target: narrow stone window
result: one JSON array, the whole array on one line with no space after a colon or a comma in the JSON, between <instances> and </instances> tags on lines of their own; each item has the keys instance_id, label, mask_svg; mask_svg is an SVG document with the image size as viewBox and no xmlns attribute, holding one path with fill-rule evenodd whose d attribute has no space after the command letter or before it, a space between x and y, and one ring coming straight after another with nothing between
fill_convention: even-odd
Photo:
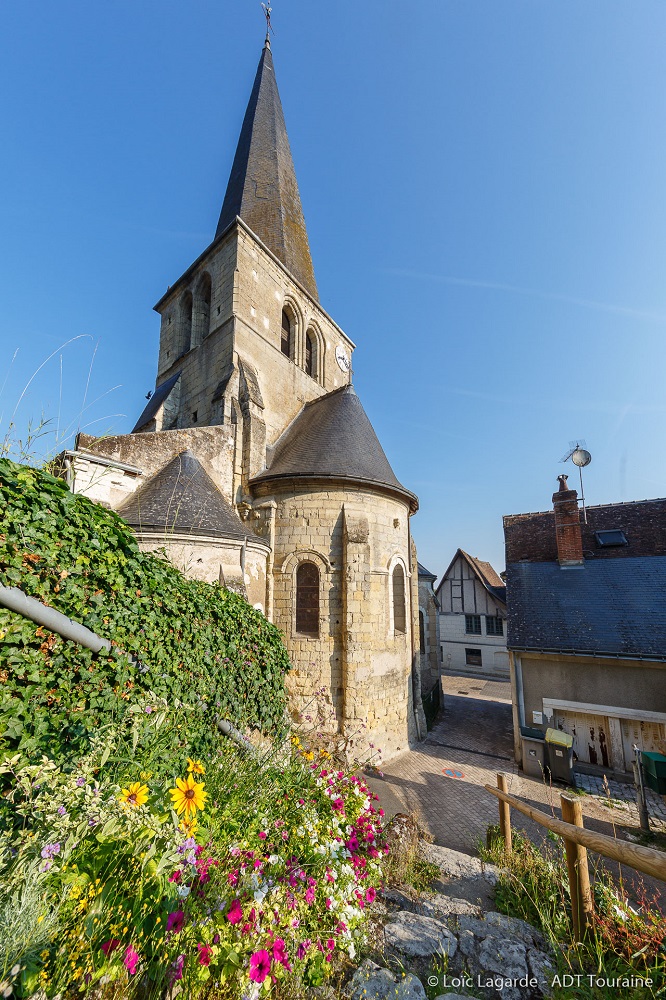
<instances>
[{"instance_id":1,"label":"narrow stone window","mask_svg":"<svg viewBox=\"0 0 666 1000\"><path fill-rule=\"evenodd\" d=\"M305 354L305 372L311 377L315 377L314 364L314 348L312 335L308 332L306 335Z\"/></svg>"},{"instance_id":2,"label":"narrow stone window","mask_svg":"<svg viewBox=\"0 0 666 1000\"><path fill-rule=\"evenodd\" d=\"M319 636L319 571L316 565L310 562L304 562L299 565L296 575L296 632L315 638Z\"/></svg>"},{"instance_id":3,"label":"narrow stone window","mask_svg":"<svg viewBox=\"0 0 666 1000\"><path fill-rule=\"evenodd\" d=\"M419 623L420 645L420 653L425 655L426 651L425 628L425 624L424 615L423 611L419 610Z\"/></svg>"},{"instance_id":4,"label":"narrow stone window","mask_svg":"<svg viewBox=\"0 0 666 1000\"><path fill-rule=\"evenodd\" d=\"M281 342L281 350L284 355L291 358L292 354L292 327L290 319L286 311L282 310L282 317Z\"/></svg>"},{"instance_id":5,"label":"narrow stone window","mask_svg":"<svg viewBox=\"0 0 666 1000\"><path fill-rule=\"evenodd\" d=\"M188 291L183 296L181 300L180 315L180 341L181 345L180 350L181 355L185 354L190 350L192 334L193 300L192 294Z\"/></svg>"},{"instance_id":6,"label":"narrow stone window","mask_svg":"<svg viewBox=\"0 0 666 1000\"><path fill-rule=\"evenodd\" d=\"M394 626L394 630L395 634L406 634L406 628L405 585L405 579L403 567L399 564L394 567L392 578L392 590Z\"/></svg>"},{"instance_id":7,"label":"narrow stone window","mask_svg":"<svg viewBox=\"0 0 666 1000\"><path fill-rule=\"evenodd\" d=\"M197 346L201 344L210 331L210 317L212 290L212 285L210 275L205 272L200 281L196 291L196 299L194 303L193 334L192 346Z\"/></svg>"}]
</instances>

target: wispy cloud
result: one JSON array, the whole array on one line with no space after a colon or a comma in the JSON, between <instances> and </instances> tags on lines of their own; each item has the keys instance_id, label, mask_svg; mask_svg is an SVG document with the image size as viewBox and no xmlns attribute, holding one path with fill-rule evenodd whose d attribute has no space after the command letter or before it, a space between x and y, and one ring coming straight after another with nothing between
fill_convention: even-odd
<instances>
[{"instance_id":1,"label":"wispy cloud","mask_svg":"<svg viewBox=\"0 0 666 1000\"><path fill-rule=\"evenodd\" d=\"M381 268L382 273L458 286L497 291L554 301L558 301L582 307L659 324L666 325L666 315L619 305L581 298L560 293L522 287L504 283L473 279L447 275L441 275L399 268Z\"/></svg>"}]
</instances>

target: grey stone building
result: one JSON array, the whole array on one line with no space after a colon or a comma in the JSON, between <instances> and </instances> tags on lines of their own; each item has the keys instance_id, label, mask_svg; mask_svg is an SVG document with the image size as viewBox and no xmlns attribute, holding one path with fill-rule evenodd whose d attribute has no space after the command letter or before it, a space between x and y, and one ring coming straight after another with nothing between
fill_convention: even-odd
<instances>
[{"instance_id":1,"label":"grey stone building","mask_svg":"<svg viewBox=\"0 0 666 1000\"><path fill-rule=\"evenodd\" d=\"M97 440L81 435L75 451L66 456L71 487L117 509L134 528L143 548L163 550L189 574L241 590L282 631L293 666L288 678L293 714L305 713L321 689L332 727L347 735L366 727L365 734L388 758L425 733L419 682L418 568L409 523L418 506L417 498L397 480L350 380L354 344L320 303L293 163L267 37L256 74L213 241L171 286L155 307L161 318L156 387L131 434Z\"/></svg>"}]
</instances>

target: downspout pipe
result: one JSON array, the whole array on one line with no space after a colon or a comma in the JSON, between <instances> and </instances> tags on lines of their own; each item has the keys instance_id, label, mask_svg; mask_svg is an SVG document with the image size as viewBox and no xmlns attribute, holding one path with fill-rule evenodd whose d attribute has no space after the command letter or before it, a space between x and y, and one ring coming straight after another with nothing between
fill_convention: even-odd
<instances>
[{"instance_id":1,"label":"downspout pipe","mask_svg":"<svg viewBox=\"0 0 666 1000\"><path fill-rule=\"evenodd\" d=\"M111 650L112 645L109 640L99 636L81 624L69 618L60 612L23 593L20 589L14 587L10 588L0 585L0 605L30 620L52 632L77 643L97 653ZM255 748L229 721L216 719L216 727L220 732L245 749L254 752Z\"/></svg>"},{"instance_id":2,"label":"downspout pipe","mask_svg":"<svg viewBox=\"0 0 666 1000\"><path fill-rule=\"evenodd\" d=\"M0 604L45 628L79 644L97 653L110 650L112 645L110 641L97 635L84 626L54 609L27 595L17 588L11 588L0 585Z\"/></svg>"}]
</instances>

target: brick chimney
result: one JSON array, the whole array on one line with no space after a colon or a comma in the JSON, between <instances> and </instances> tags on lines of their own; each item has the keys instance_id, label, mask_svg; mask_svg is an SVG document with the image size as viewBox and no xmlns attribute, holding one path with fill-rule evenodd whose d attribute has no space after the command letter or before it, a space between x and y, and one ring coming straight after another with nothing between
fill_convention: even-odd
<instances>
[{"instance_id":1,"label":"brick chimney","mask_svg":"<svg viewBox=\"0 0 666 1000\"><path fill-rule=\"evenodd\" d=\"M567 475L558 475L559 489L552 497L554 508L556 537L559 563L562 567L583 565L582 537L577 492L568 488L567 483Z\"/></svg>"}]
</instances>

